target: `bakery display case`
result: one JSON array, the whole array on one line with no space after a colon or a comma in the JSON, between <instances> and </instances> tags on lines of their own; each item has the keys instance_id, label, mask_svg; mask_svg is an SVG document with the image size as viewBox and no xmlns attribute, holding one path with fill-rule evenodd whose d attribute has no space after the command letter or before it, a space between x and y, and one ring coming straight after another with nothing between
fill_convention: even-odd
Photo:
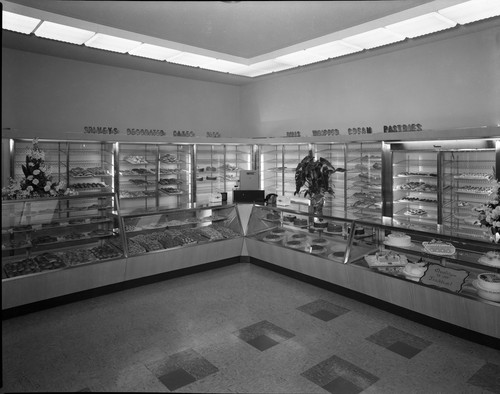
<instances>
[{"instance_id":1,"label":"bakery display case","mask_svg":"<svg viewBox=\"0 0 500 394\"><path fill-rule=\"evenodd\" d=\"M325 201L323 209L323 212L330 216L344 216L346 211L346 202L347 190L345 186L346 174L345 172L336 172L330 176L330 184L335 194L333 195L325 194ZM346 144L340 144L330 143L328 144L314 144L314 151L315 157L319 158L321 157L327 160L336 168L346 168Z\"/></svg>"},{"instance_id":2,"label":"bakery display case","mask_svg":"<svg viewBox=\"0 0 500 394\"><path fill-rule=\"evenodd\" d=\"M229 145L225 144L225 162L222 175L225 182L225 191L227 192L239 188L239 175L240 171L249 170L253 170L253 146L241 144L239 145Z\"/></svg>"},{"instance_id":3,"label":"bakery display case","mask_svg":"<svg viewBox=\"0 0 500 394\"><path fill-rule=\"evenodd\" d=\"M67 166L68 150L67 142L59 142L40 139L38 143L40 147L44 152L44 163L54 182L63 182L68 183L68 170ZM33 140L29 139L14 139L10 141L10 175L13 179L18 181L25 176L22 170L22 165L26 165L26 152L33 146Z\"/></svg>"},{"instance_id":4,"label":"bakery display case","mask_svg":"<svg viewBox=\"0 0 500 394\"><path fill-rule=\"evenodd\" d=\"M191 174L192 162L192 145L169 144L167 145L159 145L159 164L158 168L159 174L158 186L159 206L163 208L174 208L178 206L183 206L191 202L192 198L191 192L192 188L192 179Z\"/></svg>"},{"instance_id":5,"label":"bakery display case","mask_svg":"<svg viewBox=\"0 0 500 394\"><path fill-rule=\"evenodd\" d=\"M9 200L2 201L2 280L18 279L28 276L90 263L102 262L111 259L123 257L123 253L113 246L113 240L119 238L117 224L112 215L115 197L113 193L87 193L83 195L39 199Z\"/></svg>"},{"instance_id":6,"label":"bakery display case","mask_svg":"<svg viewBox=\"0 0 500 394\"><path fill-rule=\"evenodd\" d=\"M79 192L90 192L94 193L104 191L113 191L114 186L113 182L114 170L113 144L105 142L96 142L86 141L84 142L68 142L67 147L68 151L67 156L68 160L67 165L68 172L67 177L69 187Z\"/></svg>"},{"instance_id":7,"label":"bakery display case","mask_svg":"<svg viewBox=\"0 0 500 394\"><path fill-rule=\"evenodd\" d=\"M376 220L381 219L382 213L382 147L380 142L358 142L346 144L346 167L345 202L346 200L345 213L346 217L351 219L362 218L372 218Z\"/></svg>"},{"instance_id":8,"label":"bakery display case","mask_svg":"<svg viewBox=\"0 0 500 394\"><path fill-rule=\"evenodd\" d=\"M444 191L443 196L443 226L446 231L459 237L477 239L485 239L485 228L479 226L478 217L483 206L492 198L491 193L494 185L497 154L500 150L500 140L470 140L466 147L442 152L443 184Z\"/></svg>"},{"instance_id":9,"label":"bakery display case","mask_svg":"<svg viewBox=\"0 0 500 394\"><path fill-rule=\"evenodd\" d=\"M259 165L261 188L267 194L272 193L289 197L293 196L295 189L295 170L297 166L312 148L312 144L289 144L259 145L260 159Z\"/></svg>"},{"instance_id":10,"label":"bakery display case","mask_svg":"<svg viewBox=\"0 0 500 394\"><path fill-rule=\"evenodd\" d=\"M125 209L135 209L142 210L155 209L158 205L159 160L159 150L157 145L153 144L134 144L118 143L115 148L115 162L116 168L115 189L119 197L121 207Z\"/></svg>"},{"instance_id":11,"label":"bakery display case","mask_svg":"<svg viewBox=\"0 0 500 394\"><path fill-rule=\"evenodd\" d=\"M350 255L347 263L385 275L431 287L454 294L487 302L500 302L500 252L497 245L486 240L467 240L447 234L432 234L428 232L411 229L402 230L391 226L380 224L370 224L361 220L354 223L356 229L359 225L373 236L356 239L350 244L350 249L360 251L361 255ZM490 283L484 284L485 280Z\"/></svg>"}]
</instances>

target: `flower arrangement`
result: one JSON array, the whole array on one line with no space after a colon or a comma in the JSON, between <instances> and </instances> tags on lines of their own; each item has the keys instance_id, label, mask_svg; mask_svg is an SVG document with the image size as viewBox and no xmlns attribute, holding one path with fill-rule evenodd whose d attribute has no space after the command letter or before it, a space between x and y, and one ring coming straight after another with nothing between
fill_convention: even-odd
<instances>
[{"instance_id":1,"label":"flower arrangement","mask_svg":"<svg viewBox=\"0 0 500 394\"><path fill-rule=\"evenodd\" d=\"M500 243L500 181L496 181L491 194L491 199L482 207L478 210L480 213L478 219L478 223L483 227L487 227L490 233L488 235L493 243Z\"/></svg>"},{"instance_id":2,"label":"flower arrangement","mask_svg":"<svg viewBox=\"0 0 500 394\"><path fill-rule=\"evenodd\" d=\"M299 195L303 191L305 197L309 196L314 209L317 213L321 213L322 205L324 201L324 195L327 193L334 195L334 191L329 182L330 175L336 172L345 172L345 169L340 168L336 168L327 160L323 158L315 159L311 150L309 153L297 166L295 172L295 179L296 189L294 195ZM305 186L305 190L301 189Z\"/></svg>"},{"instance_id":3,"label":"flower arrangement","mask_svg":"<svg viewBox=\"0 0 500 394\"><path fill-rule=\"evenodd\" d=\"M20 199L29 198L52 197L71 193L71 189L66 189L64 181L58 182L53 182L49 165L45 164L45 152L38 146L38 137L32 140L32 146L26 150L26 164L21 166L25 177L18 181L9 177L9 184L6 188L2 189L2 197L9 199Z\"/></svg>"}]
</instances>

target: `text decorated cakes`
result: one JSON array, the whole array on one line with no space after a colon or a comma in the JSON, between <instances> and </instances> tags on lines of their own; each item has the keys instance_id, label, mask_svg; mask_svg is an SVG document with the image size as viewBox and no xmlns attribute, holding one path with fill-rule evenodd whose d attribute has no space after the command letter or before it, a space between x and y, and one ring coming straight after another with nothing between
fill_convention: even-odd
<instances>
[{"instance_id":1,"label":"text decorated cakes","mask_svg":"<svg viewBox=\"0 0 500 394\"><path fill-rule=\"evenodd\" d=\"M403 233L399 232L393 232L387 236L386 239L387 244L388 244L392 246L403 247L410 246L411 244L411 237Z\"/></svg>"},{"instance_id":2,"label":"text decorated cakes","mask_svg":"<svg viewBox=\"0 0 500 394\"><path fill-rule=\"evenodd\" d=\"M455 248L452 244L441 241L433 240L430 242L423 242L422 245L423 245L426 252L436 255L451 255L455 254L456 249Z\"/></svg>"}]
</instances>

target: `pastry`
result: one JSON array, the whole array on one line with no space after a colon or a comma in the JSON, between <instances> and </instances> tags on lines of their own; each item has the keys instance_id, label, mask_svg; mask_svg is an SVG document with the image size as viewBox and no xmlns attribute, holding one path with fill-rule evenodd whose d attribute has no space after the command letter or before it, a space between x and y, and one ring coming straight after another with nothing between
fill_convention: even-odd
<instances>
[{"instance_id":1,"label":"pastry","mask_svg":"<svg viewBox=\"0 0 500 394\"><path fill-rule=\"evenodd\" d=\"M333 233L341 233L343 229L343 228L341 225L330 222L329 222L327 227L327 231Z\"/></svg>"},{"instance_id":2,"label":"pastry","mask_svg":"<svg viewBox=\"0 0 500 394\"><path fill-rule=\"evenodd\" d=\"M326 248L320 245L312 245L310 251L314 254L321 254L326 252Z\"/></svg>"},{"instance_id":3,"label":"pastry","mask_svg":"<svg viewBox=\"0 0 500 394\"><path fill-rule=\"evenodd\" d=\"M401 247L410 246L411 244L411 237L403 233L397 232L392 232L392 233L388 235L386 239L388 244L392 246L397 246Z\"/></svg>"},{"instance_id":4,"label":"pastry","mask_svg":"<svg viewBox=\"0 0 500 394\"><path fill-rule=\"evenodd\" d=\"M478 261L480 263L487 265L496 267L500 267L500 252L498 251L490 251L485 254L485 255L480 257Z\"/></svg>"}]
</instances>

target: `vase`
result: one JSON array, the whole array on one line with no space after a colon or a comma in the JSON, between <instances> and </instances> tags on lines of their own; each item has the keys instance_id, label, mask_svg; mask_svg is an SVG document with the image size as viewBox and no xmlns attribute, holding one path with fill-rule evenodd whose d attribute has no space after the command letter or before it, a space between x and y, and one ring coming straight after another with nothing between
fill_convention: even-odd
<instances>
[{"instance_id":1,"label":"vase","mask_svg":"<svg viewBox=\"0 0 500 394\"><path fill-rule=\"evenodd\" d=\"M310 197L310 204L311 210L313 214L319 216L323 215L323 208L325 200L325 198L323 194L315 194Z\"/></svg>"}]
</instances>

